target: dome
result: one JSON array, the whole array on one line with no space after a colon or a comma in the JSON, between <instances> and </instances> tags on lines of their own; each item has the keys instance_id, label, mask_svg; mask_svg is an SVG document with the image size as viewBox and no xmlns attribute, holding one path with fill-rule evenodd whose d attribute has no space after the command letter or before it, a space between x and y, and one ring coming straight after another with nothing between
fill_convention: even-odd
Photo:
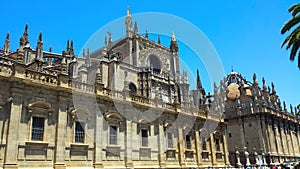
<instances>
[{"instance_id":1,"label":"dome","mask_svg":"<svg viewBox=\"0 0 300 169\"><path fill-rule=\"evenodd\" d=\"M227 98L231 100L233 100L237 97L240 97L240 92L239 87L240 87L239 85L235 83L231 83L227 88L228 89Z\"/></svg>"}]
</instances>

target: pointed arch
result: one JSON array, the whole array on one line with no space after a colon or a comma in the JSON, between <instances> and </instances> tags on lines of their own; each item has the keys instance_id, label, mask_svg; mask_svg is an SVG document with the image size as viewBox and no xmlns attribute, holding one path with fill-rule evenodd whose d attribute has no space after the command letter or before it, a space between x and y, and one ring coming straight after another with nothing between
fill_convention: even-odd
<instances>
[{"instance_id":1,"label":"pointed arch","mask_svg":"<svg viewBox=\"0 0 300 169\"><path fill-rule=\"evenodd\" d=\"M117 112L111 111L113 112L110 112L104 115L104 117L107 121L114 122L121 122L122 120L122 116Z\"/></svg>"},{"instance_id":2,"label":"pointed arch","mask_svg":"<svg viewBox=\"0 0 300 169\"><path fill-rule=\"evenodd\" d=\"M36 101L29 103L27 109L28 107L28 112L31 117L32 113L39 114L47 114L47 112L50 116L52 112L51 107L51 103L44 101Z\"/></svg>"}]
</instances>

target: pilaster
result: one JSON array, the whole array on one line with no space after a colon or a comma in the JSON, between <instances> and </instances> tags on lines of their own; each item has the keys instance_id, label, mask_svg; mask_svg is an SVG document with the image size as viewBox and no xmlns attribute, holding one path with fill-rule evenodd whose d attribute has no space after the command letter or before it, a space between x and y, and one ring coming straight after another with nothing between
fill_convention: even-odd
<instances>
[{"instance_id":1,"label":"pilaster","mask_svg":"<svg viewBox=\"0 0 300 169\"><path fill-rule=\"evenodd\" d=\"M179 153L178 152L179 162L181 167L185 167L184 152L185 151L184 146L183 133L182 128L179 128L178 131L178 139Z\"/></svg>"},{"instance_id":2,"label":"pilaster","mask_svg":"<svg viewBox=\"0 0 300 169\"><path fill-rule=\"evenodd\" d=\"M211 150L211 157L212 161L211 161L213 166L216 166L217 165L216 156L216 150L214 138L213 134L211 134L210 137L210 144L211 148L210 146Z\"/></svg>"},{"instance_id":3,"label":"pilaster","mask_svg":"<svg viewBox=\"0 0 300 169\"><path fill-rule=\"evenodd\" d=\"M66 96L59 95L58 98L58 113L56 129L56 134L55 157L55 161L54 168L57 169L64 169L66 168L65 161L65 145L66 131L67 113L67 103Z\"/></svg>"},{"instance_id":4,"label":"pilaster","mask_svg":"<svg viewBox=\"0 0 300 169\"><path fill-rule=\"evenodd\" d=\"M226 134L224 134L222 135L223 139L223 145L224 149L223 149L225 156L224 154L225 158L224 156L225 160L224 158L225 161L225 164L228 165L230 165L229 158L228 149L227 145L227 141Z\"/></svg>"},{"instance_id":5,"label":"pilaster","mask_svg":"<svg viewBox=\"0 0 300 169\"><path fill-rule=\"evenodd\" d=\"M103 129L103 116L101 112L100 112L95 115L95 130L94 135L95 133L94 139L95 137L94 144L95 149L94 154L94 165L93 163L94 168L103 168L102 155L102 149Z\"/></svg>"},{"instance_id":6,"label":"pilaster","mask_svg":"<svg viewBox=\"0 0 300 169\"><path fill-rule=\"evenodd\" d=\"M202 143L200 137L199 131L195 131L195 135L196 147L196 151L197 165L200 166L201 164L201 147Z\"/></svg>"},{"instance_id":7,"label":"pilaster","mask_svg":"<svg viewBox=\"0 0 300 169\"><path fill-rule=\"evenodd\" d=\"M158 139L159 153L159 164L161 168L164 168L166 164L165 165L166 161L166 157L165 150L166 152L166 147L164 132L164 128L163 124L161 120L160 119L158 123L157 123L159 131L158 135Z\"/></svg>"},{"instance_id":8,"label":"pilaster","mask_svg":"<svg viewBox=\"0 0 300 169\"><path fill-rule=\"evenodd\" d=\"M126 118L126 123L125 140L125 167L128 168L133 168L132 155L132 121L131 121L127 119Z\"/></svg>"},{"instance_id":9,"label":"pilaster","mask_svg":"<svg viewBox=\"0 0 300 169\"><path fill-rule=\"evenodd\" d=\"M17 160L18 152L18 144L19 138L18 140L19 127L20 119L22 111L23 101L23 96L20 92L14 91L16 89L12 89L12 95L14 99L13 100L11 104L10 114L9 121L9 128L7 136L6 146L6 150L3 168L5 169L8 168L18 168Z\"/></svg>"}]
</instances>

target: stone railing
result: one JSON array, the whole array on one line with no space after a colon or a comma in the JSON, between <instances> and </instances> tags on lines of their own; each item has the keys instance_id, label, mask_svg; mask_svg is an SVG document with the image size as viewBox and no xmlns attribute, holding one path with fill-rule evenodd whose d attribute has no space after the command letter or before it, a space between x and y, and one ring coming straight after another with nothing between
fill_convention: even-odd
<instances>
[{"instance_id":1,"label":"stone railing","mask_svg":"<svg viewBox=\"0 0 300 169\"><path fill-rule=\"evenodd\" d=\"M28 69L28 70L25 71L25 78L28 79L35 81L38 81L40 83L45 83L51 85L56 85L58 84L57 80L57 76L55 75L49 74Z\"/></svg>"},{"instance_id":2,"label":"stone railing","mask_svg":"<svg viewBox=\"0 0 300 169\"><path fill-rule=\"evenodd\" d=\"M95 86L91 84L84 83L77 81L73 80L75 81L72 81L70 84L72 85L69 87L72 87L72 89L84 91L91 92L95 92Z\"/></svg>"},{"instance_id":3,"label":"stone railing","mask_svg":"<svg viewBox=\"0 0 300 169\"><path fill-rule=\"evenodd\" d=\"M139 96L131 96L131 99L132 101L144 104L150 104L151 102L149 101L151 100L145 97Z\"/></svg>"},{"instance_id":4,"label":"stone railing","mask_svg":"<svg viewBox=\"0 0 300 169\"><path fill-rule=\"evenodd\" d=\"M6 58L4 58L0 57L0 72L10 75L11 75L13 74L12 63L13 65L12 61Z\"/></svg>"}]
</instances>

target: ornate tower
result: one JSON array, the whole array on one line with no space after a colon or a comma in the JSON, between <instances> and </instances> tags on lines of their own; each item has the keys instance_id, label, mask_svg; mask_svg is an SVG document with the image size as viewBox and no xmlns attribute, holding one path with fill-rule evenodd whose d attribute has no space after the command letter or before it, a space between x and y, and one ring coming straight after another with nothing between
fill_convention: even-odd
<instances>
[{"instance_id":1,"label":"ornate tower","mask_svg":"<svg viewBox=\"0 0 300 169\"><path fill-rule=\"evenodd\" d=\"M175 72L173 72L176 78L177 83L178 82L180 78L180 70L179 61L178 50L178 46L176 38L174 32L172 32L171 40L170 45L170 52L172 53L173 57L173 65L174 69L172 70Z\"/></svg>"},{"instance_id":2,"label":"ornate tower","mask_svg":"<svg viewBox=\"0 0 300 169\"><path fill-rule=\"evenodd\" d=\"M3 51L4 55L8 55L9 54L10 46L10 35L8 32L7 34L4 45L4 50Z\"/></svg>"}]
</instances>

